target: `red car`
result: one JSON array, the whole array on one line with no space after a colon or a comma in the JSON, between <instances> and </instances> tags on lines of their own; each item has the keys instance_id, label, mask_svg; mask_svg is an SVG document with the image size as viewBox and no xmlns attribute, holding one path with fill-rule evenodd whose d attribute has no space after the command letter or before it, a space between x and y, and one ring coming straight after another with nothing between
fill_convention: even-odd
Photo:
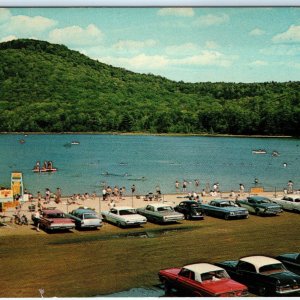
<instances>
[{"instance_id":1,"label":"red car","mask_svg":"<svg viewBox=\"0 0 300 300\"><path fill-rule=\"evenodd\" d=\"M158 273L160 281L164 284L166 293L168 293L173 288L180 292L185 296L224 297L232 297L234 296L243 297L248 295L248 291L246 286L231 279L224 269L208 263L199 263L197 264L188 265L181 268L174 268L162 270Z\"/></svg>"},{"instance_id":2,"label":"red car","mask_svg":"<svg viewBox=\"0 0 300 300\"><path fill-rule=\"evenodd\" d=\"M40 218L36 221L40 223L40 227L45 229L46 231L59 230L64 230L71 229L75 228L75 221L69 218L61 211L57 209L53 208L47 208L49 209L44 209L42 210Z\"/></svg>"}]
</instances>

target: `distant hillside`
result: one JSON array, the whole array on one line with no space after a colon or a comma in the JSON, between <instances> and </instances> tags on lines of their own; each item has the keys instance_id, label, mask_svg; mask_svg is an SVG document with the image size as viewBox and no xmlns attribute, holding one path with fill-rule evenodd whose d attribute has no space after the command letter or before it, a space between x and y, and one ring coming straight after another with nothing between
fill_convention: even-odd
<instances>
[{"instance_id":1,"label":"distant hillside","mask_svg":"<svg viewBox=\"0 0 300 300\"><path fill-rule=\"evenodd\" d=\"M121 68L117 68L91 59L64 46L36 40L23 39L0 43L0 131L57 132L80 132L95 131L100 132L115 131L128 132L139 131L155 133L217 133L238 134L299 135L300 121L300 82L275 83L277 82L247 84L243 83L193 83L175 82L159 76L134 73Z\"/></svg>"}]
</instances>

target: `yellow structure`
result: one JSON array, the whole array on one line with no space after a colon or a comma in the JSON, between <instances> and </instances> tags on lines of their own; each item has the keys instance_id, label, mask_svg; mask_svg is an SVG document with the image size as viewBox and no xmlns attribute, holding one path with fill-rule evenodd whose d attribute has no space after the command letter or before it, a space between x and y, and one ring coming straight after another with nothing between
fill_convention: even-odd
<instances>
[{"instance_id":1,"label":"yellow structure","mask_svg":"<svg viewBox=\"0 0 300 300\"><path fill-rule=\"evenodd\" d=\"M20 195L21 202L24 194L22 173L18 172L14 172L12 173L11 174L11 189L1 189L0 192L0 211L4 212L7 208L14 207L18 205L20 201L15 201L14 199L16 195Z\"/></svg>"},{"instance_id":2,"label":"yellow structure","mask_svg":"<svg viewBox=\"0 0 300 300\"><path fill-rule=\"evenodd\" d=\"M24 192L23 184L22 173L20 172L14 172L12 173L11 174L11 189L13 193L13 196L18 195L20 195L22 199Z\"/></svg>"}]
</instances>

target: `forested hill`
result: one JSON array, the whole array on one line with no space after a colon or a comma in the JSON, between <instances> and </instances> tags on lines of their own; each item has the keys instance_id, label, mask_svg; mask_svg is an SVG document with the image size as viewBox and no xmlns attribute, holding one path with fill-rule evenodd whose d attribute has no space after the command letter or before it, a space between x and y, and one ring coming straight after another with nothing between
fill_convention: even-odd
<instances>
[{"instance_id":1,"label":"forested hill","mask_svg":"<svg viewBox=\"0 0 300 300\"><path fill-rule=\"evenodd\" d=\"M278 83L274 82L260 83L193 83L175 82L159 76L134 73L121 68L113 67L91 59L62 45L51 44L43 41L23 39L0 43L0 131L55 132L83 132L92 131L103 132L112 131L129 132L140 131L154 133L208 133L286 135L299 136L300 120L300 82Z\"/></svg>"}]
</instances>

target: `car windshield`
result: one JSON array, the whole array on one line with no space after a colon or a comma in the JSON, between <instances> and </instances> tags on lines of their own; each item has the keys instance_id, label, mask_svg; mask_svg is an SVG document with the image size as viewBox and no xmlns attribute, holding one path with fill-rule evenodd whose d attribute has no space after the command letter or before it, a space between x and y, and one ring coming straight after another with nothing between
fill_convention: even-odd
<instances>
[{"instance_id":1,"label":"car windshield","mask_svg":"<svg viewBox=\"0 0 300 300\"><path fill-rule=\"evenodd\" d=\"M135 209L123 209L125 210L120 210L119 213L119 215L129 215L136 214L136 213Z\"/></svg>"},{"instance_id":2,"label":"car windshield","mask_svg":"<svg viewBox=\"0 0 300 300\"><path fill-rule=\"evenodd\" d=\"M223 278L229 278L229 276L225 270L215 270L217 271L212 271L205 273L201 274L201 279L202 283L204 281L210 280L215 281L219 280Z\"/></svg>"},{"instance_id":3,"label":"car windshield","mask_svg":"<svg viewBox=\"0 0 300 300\"><path fill-rule=\"evenodd\" d=\"M173 208L170 206L164 206L163 207L159 207L158 206L157 211L173 211Z\"/></svg>"},{"instance_id":4,"label":"car windshield","mask_svg":"<svg viewBox=\"0 0 300 300\"><path fill-rule=\"evenodd\" d=\"M270 200L266 198L262 199L258 199L256 202L260 204L263 203L271 203L271 200Z\"/></svg>"},{"instance_id":5,"label":"car windshield","mask_svg":"<svg viewBox=\"0 0 300 300\"><path fill-rule=\"evenodd\" d=\"M84 219L98 219L98 216L95 214L84 214Z\"/></svg>"},{"instance_id":6,"label":"car windshield","mask_svg":"<svg viewBox=\"0 0 300 300\"><path fill-rule=\"evenodd\" d=\"M222 207L233 207L238 206L232 201L227 201L225 202L221 202L220 205Z\"/></svg>"},{"instance_id":7,"label":"car windshield","mask_svg":"<svg viewBox=\"0 0 300 300\"><path fill-rule=\"evenodd\" d=\"M259 269L259 273L263 274L267 274L278 273L286 271L285 267L281 263L278 263L274 264L266 265L264 266Z\"/></svg>"},{"instance_id":8,"label":"car windshield","mask_svg":"<svg viewBox=\"0 0 300 300\"><path fill-rule=\"evenodd\" d=\"M49 218L64 218L65 217L64 213L54 213L52 214L47 214L46 217Z\"/></svg>"}]
</instances>

